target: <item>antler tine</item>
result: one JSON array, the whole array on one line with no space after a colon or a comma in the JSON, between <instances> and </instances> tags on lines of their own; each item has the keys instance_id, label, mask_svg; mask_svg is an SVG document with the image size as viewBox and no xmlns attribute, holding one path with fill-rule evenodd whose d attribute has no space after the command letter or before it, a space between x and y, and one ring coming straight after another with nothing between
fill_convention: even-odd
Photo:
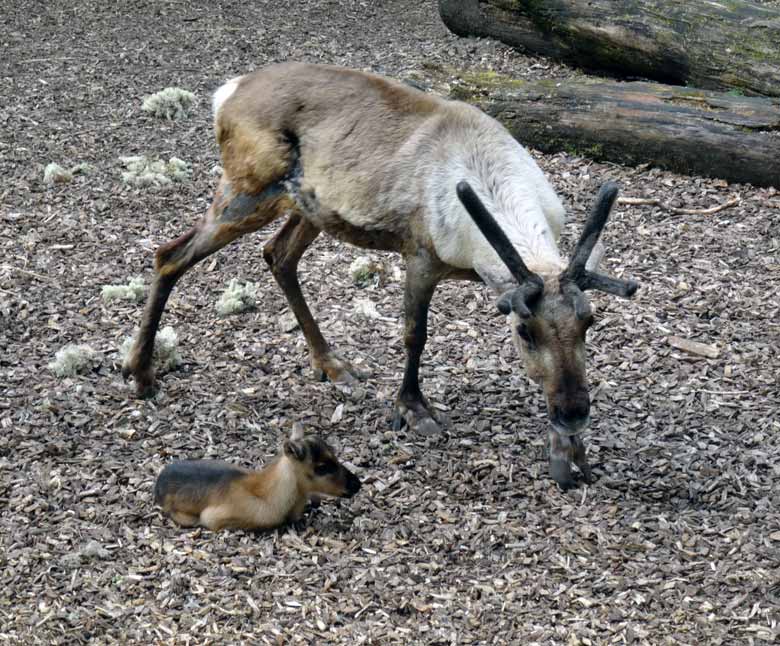
<instances>
[{"instance_id":1,"label":"antler tine","mask_svg":"<svg viewBox=\"0 0 780 646\"><path fill-rule=\"evenodd\" d=\"M600 189L592 209L587 219L580 237L574 250L566 273L570 278L576 282L580 276L584 274L586 264L604 228L618 193L618 185L614 182L607 182Z\"/></svg>"},{"instance_id":2,"label":"antler tine","mask_svg":"<svg viewBox=\"0 0 780 646\"><path fill-rule=\"evenodd\" d=\"M463 180L457 184L456 191L461 202L487 240L491 244L517 281L521 284L527 281L542 284L542 279L529 270L518 253L496 221L467 182Z\"/></svg>"},{"instance_id":3,"label":"antler tine","mask_svg":"<svg viewBox=\"0 0 780 646\"><path fill-rule=\"evenodd\" d=\"M586 270L586 264L605 226L618 192L618 185L613 182L607 182L600 189L593 207L587 219L581 235L573 253L568 267L561 275L561 280L573 283L581 291L592 289L598 290L615 295L629 298L633 296L639 286L635 281L613 278L597 273Z\"/></svg>"},{"instance_id":4,"label":"antler tine","mask_svg":"<svg viewBox=\"0 0 780 646\"><path fill-rule=\"evenodd\" d=\"M632 280L619 279L610 277L592 272L585 271L580 289L585 290L592 289L619 296L626 298L631 298L635 294L639 287L639 283Z\"/></svg>"}]
</instances>

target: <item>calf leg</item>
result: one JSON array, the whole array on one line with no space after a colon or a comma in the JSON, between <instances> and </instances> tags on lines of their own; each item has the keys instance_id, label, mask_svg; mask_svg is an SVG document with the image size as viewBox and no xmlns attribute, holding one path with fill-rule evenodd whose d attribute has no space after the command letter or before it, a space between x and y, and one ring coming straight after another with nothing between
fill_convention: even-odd
<instances>
[{"instance_id":1,"label":"calf leg","mask_svg":"<svg viewBox=\"0 0 780 646\"><path fill-rule=\"evenodd\" d=\"M125 378L134 376L138 397L152 396L155 389L154 371L152 365L155 336L168 298L179 278L190 268L203 259L244 234L261 228L289 209L292 203L283 190L281 183L274 183L254 194L234 193L228 181L223 176L214 201L203 219L181 237L160 247L155 255L155 278L148 298L139 330L132 347L123 364L122 373Z\"/></svg>"},{"instance_id":2,"label":"calf leg","mask_svg":"<svg viewBox=\"0 0 780 646\"><path fill-rule=\"evenodd\" d=\"M329 379L334 382L350 383L363 376L339 357L330 348L310 310L302 293L297 273L298 263L303 254L319 234L320 230L298 212L292 214L275 236L266 244L263 250L264 257L283 292L305 336L310 354L311 364L317 378L322 380Z\"/></svg>"},{"instance_id":3,"label":"calf leg","mask_svg":"<svg viewBox=\"0 0 780 646\"><path fill-rule=\"evenodd\" d=\"M430 302L441 276L437 263L424 251L418 251L414 256L406 256L406 276L404 300L405 318L405 343L407 356L404 377L397 399L393 425L394 430L399 430L405 421L413 429L423 434L434 434L440 432L440 426L433 412L421 392L419 382L419 372L420 360L427 338L427 319Z\"/></svg>"},{"instance_id":4,"label":"calf leg","mask_svg":"<svg viewBox=\"0 0 780 646\"><path fill-rule=\"evenodd\" d=\"M192 527L198 524L199 517L195 515L184 512L178 511L172 511L171 516L174 521L180 525L184 527Z\"/></svg>"}]
</instances>

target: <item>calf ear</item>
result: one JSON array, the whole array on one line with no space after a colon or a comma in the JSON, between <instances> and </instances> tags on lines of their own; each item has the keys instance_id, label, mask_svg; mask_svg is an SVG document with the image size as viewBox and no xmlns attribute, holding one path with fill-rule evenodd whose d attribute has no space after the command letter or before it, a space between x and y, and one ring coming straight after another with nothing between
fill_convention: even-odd
<instances>
[{"instance_id":1,"label":"calf ear","mask_svg":"<svg viewBox=\"0 0 780 646\"><path fill-rule=\"evenodd\" d=\"M302 425L299 421L292 424L292 429L290 439L293 441L297 441L303 439L304 435L304 430Z\"/></svg>"},{"instance_id":2,"label":"calf ear","mask_svg":"<svg viewBox=\"0 0 780 646\"><path fill-rule=\"evenodd\" d=\"M300 461L304 461L306 457L307 453L305 445L299 441L288 440L284 442L284 454L291 458Z\"/></svg>"}]
</instances>

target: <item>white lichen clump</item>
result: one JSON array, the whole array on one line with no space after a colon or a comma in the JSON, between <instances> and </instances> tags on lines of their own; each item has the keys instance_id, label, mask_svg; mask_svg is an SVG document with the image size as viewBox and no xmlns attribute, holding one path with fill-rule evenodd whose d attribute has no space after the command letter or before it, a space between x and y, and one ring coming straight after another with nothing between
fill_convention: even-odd
<instances>
[{"instance_id":1,"label":"white lichen clump","mask_svg":"<svg viewBox=\"0 0 780 646\"><path fill-rule=\"evenodd\" d=\"M360 287L365 287L371 285L375 286L379 285L385 272L385 268L381 262L375 261L367 257L359 257L350 264L349 270L354 284Z\"/></svg>"},{"instance_id":2,"label":"white lichen clump","mask_svg":"<svg viewBox=\"0 0 780 646\"><path fill-rule=\"evenodd\" d=\"M60 165L54 162L47 164L44 170L44 183L51 185L57 183L65 183L70 182L73 178L73 173L67 170Z\"/></svg>"},{"instance_id":3,"label":"white lichen clump","mask_svg":"<svg viewBox=\"0 0 780 646\"><path fill-rule=\"evenodd\" d=\"M95 364L97 357L96 351L88 345L80 344L81 345L70 344L57 351L54 361L48 364L49 369L53 371L58 377L70 377L88 370Z\"/></svg>"},{"instance_id":4,"label":"white lichen clump","mask_svg":"<svg viewBox=\"0 0 780 646\"><path fill-rule=\"evenodd\" d=\"M86 162L82 162L77 164L70 169L70 173L75 175L79 174L84 175L94 172L95 168L92 164Z\"/></svg>"},{"instance_id":5,"label":"white lichen clump","mask_svg":"<svg viewBox=\"0 0 780 646\"><path fill-rule=\"evenodd\" d=\"M191 171L189 165L179 158L171 157L168 162L143 156L128 156L119 158L126 169L122 174L122 181L133 186L144 187L160 187L169 185L173 182L183 182L190 178Z\"/></svg>"},{"instance_id":6,"label":"white lichen clump","mask_svg":"<svg viewBox=\"0 0 780 646\"><path fill-rule=\"evenodd\" d=\"M356 314L371 319L379 319L381 316L378 311L374 302L368 299L359 299L354 302L354 310Z\"/></svg>"},{"instance_id":7,"label":"white lichen clump","mask_svg":"<svg viewBox=\"0 0 780 646\"><path fill-rule=\"evenodd\" d=\"M178 335L172 327L167 326L159 330L155 338L153 354L153 364L158 372L163 372L172 370L180 365L182 360L178 350ZM134 337L126 337L119 350L120 360L123 362L133 346Z\"/></svg>"},{"instance_id":8,"label":"white lichen clump","mask_svg":"<svg viewBox=\"0 0 780 646\"><path fill-rule=\"evenodd\" d=\"M66 183L71 181L75 175L82 175L90 173L94 171L94 166L84 162L77 164L68 170L57 163L53 162L47 165L44 169L44 183L50 185L57 183Z\"/></svg>"},{"instance_id":9,"label":"white lichen clump","mask_svg":"<svg viewBox=\"0 0 780 646\"><path fill-rule=\"evenodd\" d=\"M219 315L224 316L241 313L256 308L256 301L257 285L250 282L241 285L238 280L233 279L217 301L216 308Z\"/></svg>"},{"instance_id":10,"label":"white lichen clump","mask_svg":"<svg viewBox=\"0 0 780 646\"><path fill-rule=\"evenodd\" d=\"M188 117L195 100L195 96L192 92L176 87L168 87L152 95L145 97L142 106L142 110L151 114L156 117L168 119L180 119Z\"/></svg>"},{"instance_id":11,"label":"white lichen clump","mask_svg":"<svg viewBox=\"0 0 780 646\"><path fill-rule=\"evenodd\" d=\"M132 277L127 285L103 285L101 293L102 297L105 303L117 300L130 300L136 302L140 302L144 299L146 290L144 284L143 278L139 277Z\"/></svg>"}]
</instances>

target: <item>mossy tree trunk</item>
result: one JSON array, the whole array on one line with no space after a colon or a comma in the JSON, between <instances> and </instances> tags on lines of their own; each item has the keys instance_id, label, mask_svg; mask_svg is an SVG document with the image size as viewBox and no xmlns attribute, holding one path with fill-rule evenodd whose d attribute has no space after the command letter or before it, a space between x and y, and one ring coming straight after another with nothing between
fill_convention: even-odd
<instances>
[{"instance_id":1,"label":"mossy tree trunk","mask_svg":"<svg viewBox=\"0 0 780 646\"><path fill-rule=\"evenodd\" d=\"M583 80L528 82L511 79L490 72L483 74L468 74L449 82L449 96L470 102L502 122L522 144L547 152L566 151L595 159L635 165L645 163L682 173L699 175L780 188L780 99L749 97L643 82L621 83L597 79Z\"/></svg>"},{"instance_id":2,"label":"mossy tree trunk","mask_svg":"<svg viewBox=\"0 0 780 646\"><path fill-rule=\"evenodd\" d=\"M492 37L514 46L591 70L604 70L624 76L654 79L665 83L719 90L735 90L748 94L780 96L780 11L738 0L715 2L704 0L588 0L439 0L440 15L446 24L455 34Z\"/></svg>"}]
</instances>

